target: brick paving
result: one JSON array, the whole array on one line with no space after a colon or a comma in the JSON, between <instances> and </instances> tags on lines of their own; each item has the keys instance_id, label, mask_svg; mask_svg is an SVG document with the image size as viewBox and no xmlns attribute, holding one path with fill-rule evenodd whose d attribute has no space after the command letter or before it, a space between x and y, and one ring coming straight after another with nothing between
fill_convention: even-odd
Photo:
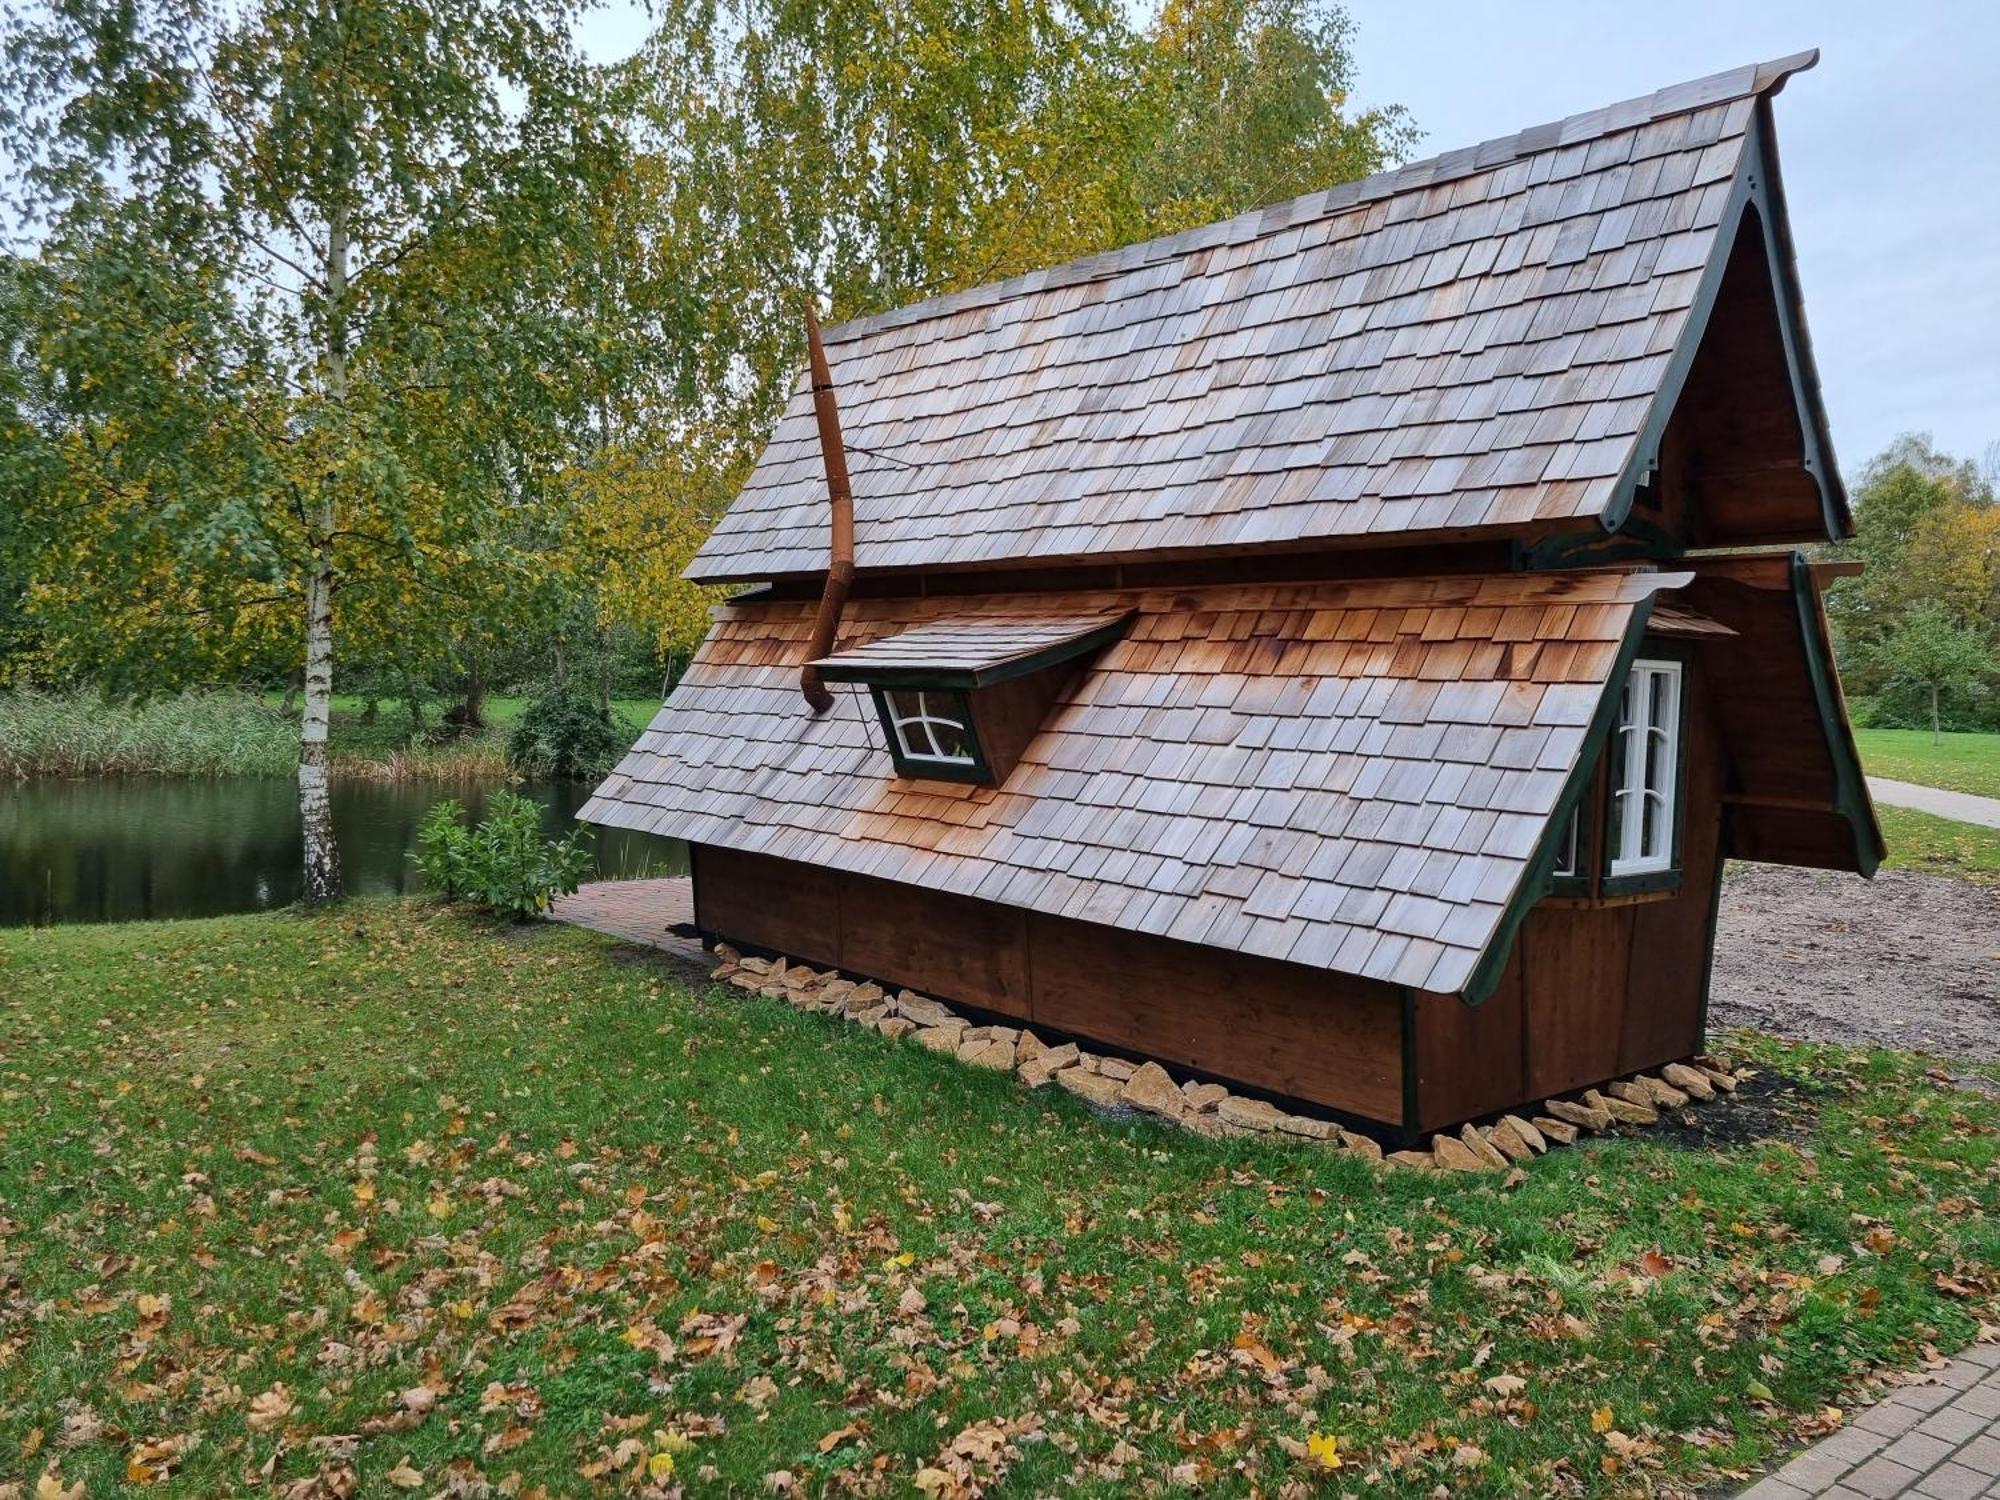
<instances>
[{"instance_id":1,"label":"brick paving","mask_svg":"<svg viewBox=\"0 0 2000 1500\"><path fill-rule=\"evenodd\" d=\"M669 928L693 921L692 886L688 876L638 880L593 882L582 885L573 895L556 898L550 913L554 919L602 932L632 943L653 947L701 963L707 957L697 940L675 934Z\"/></svg>"},{"instance_id":2,"label":"brick paving","mask_svg":"<svg viewBox=\"0 0 2000 1500\"><path fill-rule=\"evenodd\" d=\"M2000 1500L2000 1342L1976 1345L1937 1373L1937 1383L1903 1387L1883 1401L1859 1413L1847 1427L1798 1454L1782 1467L1741 1493L1737 1500Z\"/></svg>"}]
</instances>

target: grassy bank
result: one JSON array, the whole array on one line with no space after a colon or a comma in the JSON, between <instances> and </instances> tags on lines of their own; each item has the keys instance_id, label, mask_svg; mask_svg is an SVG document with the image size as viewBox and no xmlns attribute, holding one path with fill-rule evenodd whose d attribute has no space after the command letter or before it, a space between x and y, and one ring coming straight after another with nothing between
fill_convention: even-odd
<instances>
[{"instance_id":1,"label":"grassy bank","mask_svg":"<svg viewBox=\"0 0 2000 1500\"><path fill-rule=\"evenodd\" d=\"M2000 798L2000 734L1948 733L1941 736L1942 743L1934 745L1929 731L1898 729L1858 729L1855 737L1868 773L1918 784Z\"/></svg>"},{"instance_id":2,"label":"grassy bank","mask_svg":"<svg viewBox=\"0 0 2000 1500\"><path fill-rule=\"evenodd\" d=\"M1877 804L1876 811L1888 846L1887 867L1909 869L1987 883L2000 883L2000 830L1941 818L1927 813Z\"/></svg>"},{"instance_id":3,"label":"grassy bank","mask_svg":"<svg viewBox=\"0 0 2000 1500\"><path fill-rule=\"evenodd\" d=\"M298 758L297 718L281 711L282 694L258 695L217 690L159 699L143 704L107 704L93 694L0 694L0 778L124 775L291 775ZM363 701L335 695L329 741L335 774L386 779L439 780L499 779L507 776L506 734L528 700L501 696L488 699L485 729L448 738L437 734L436 713L418 730L398 706L385 705L371 718ZM647 723L657 705L650 700L613 700L614 712L635 729Z\"/></svg>"},{"instance_id":4,"label":"grassy bank","mask_svg":"<svg viewBox=\"0 0 2000 1500\"><path fill-rule=\"evenodd\" d=\"M333 914L0 933L0 1276L23 1293L0 1301L0 1451L31 1488L46 1464L98 1495L150 1473L168 1494L203 1495L325 1474L331 1493L474 1492L481 1476L510 1493L582 1494L687 1482L692 1493L965 1491L1114 1495L1184 1483L1235 1495L1328 1478L1307 1444L1336 1438L1340 1487L1395 1496L1637 1493L1736 1471L1787 1438L1823 1430L1883 1366L1909 1368L2000 1318L2000 1100L1943 1090L1911 1060L1754 1044L1769 1073L1797 1080L1747 1145L1697 1150L1639 1137L1553 1154L1517 1182L1381 1174L1351 1159L1095 1120L1076 1104L778 1004L696 986L591 934L545 926L500 933L426 907L360 904Z\"/></svg>"}]
</instances>

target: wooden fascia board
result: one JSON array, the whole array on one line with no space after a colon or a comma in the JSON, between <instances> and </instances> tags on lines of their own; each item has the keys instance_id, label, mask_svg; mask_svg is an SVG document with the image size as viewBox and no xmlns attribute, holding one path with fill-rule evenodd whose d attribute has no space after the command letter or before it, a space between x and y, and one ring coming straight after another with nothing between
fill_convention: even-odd
<instances>
[{"instance_id":1,"label":"wooden fascia board","mask_svg":"<svg viewBox=\"0 0 2000 1500\"><path fill-rule=\"evenodd\" d=\"M1854 843L1856 870L1866 878L1872 878L1886 853L1885 842L1874 810L1834 664L1830 634L1813 571L1803 552L1791 553L1791 583L1808 677L1834 773L1836 809L1849 826Z\"/></svg>"},{"instance_id":2,"label":"wooden fascia board","mask_svg":"<svg viewBox=\"0 0 2000 1500\"><path fill-rule=\"evenodd\" d=\"M1779 183L1768 94L1759 98L1747 128L1743 151L1689 315L1654 398L1598 524L1607 533L1618 532L1628 523L1639 489L1659 467L1662 443L1709 325L1746 211L1756 210L1803 449L1801 464L1818 487L1825 539L1836 542L1853 533L1848 501L1833 458L1818 379L1805 329L1789 225Z\"/></svg>"},{"instance_id":3,"label":"wooden fascia board","mask_svg":"<svg viewBox=\"0 0 2000 1500\"><path fill-rule=\"evenodd\" d=\"M1551 890L1562 828L1592 786L1598 760L1616 724L1625 682L1640 651L1656 594L1650 593L1633 604L1631 617L1569 779L1546 821L1534 851L1459 997L1473 1007L1490 998L1504 973L1512 949L1529 911Z\"/></svg>"},{"instance_id":4,"label":"wooden fascia board","mask_svg":"<svg viewBox=\"0 0 2000 1500\"><path fill-rule=\"evenodd\" d=\"M974 668L936 668L917 665L874 665L828 657L818 663L823 680L886 687L934 688L968 691L992 686L1042 671L1096 651L1124 635L1136 613L1128 610L1085 632L1020 655Z\"/></svg>"}]
</instances>

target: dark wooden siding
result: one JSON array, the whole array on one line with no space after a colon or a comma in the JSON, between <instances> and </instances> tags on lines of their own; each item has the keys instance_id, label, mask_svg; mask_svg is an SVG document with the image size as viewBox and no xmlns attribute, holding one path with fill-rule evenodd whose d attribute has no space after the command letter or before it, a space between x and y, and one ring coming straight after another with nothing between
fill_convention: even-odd
<instances>
[{"instance_id":1,"label":"dark wooden siding","mask_svg":"<svg viewBox=\"0 0 2000 1500\"><path fill-rule=\"evenodd\" d=\"M706 932L808 962L846 970L1225 1079L1369 1120L1398 1125L1403 1113L1402 993L1398 988L1251 956L1052 917L897 883L711 846L698 846L694 861L696 920Z\"/></svg>"}]
</instances>

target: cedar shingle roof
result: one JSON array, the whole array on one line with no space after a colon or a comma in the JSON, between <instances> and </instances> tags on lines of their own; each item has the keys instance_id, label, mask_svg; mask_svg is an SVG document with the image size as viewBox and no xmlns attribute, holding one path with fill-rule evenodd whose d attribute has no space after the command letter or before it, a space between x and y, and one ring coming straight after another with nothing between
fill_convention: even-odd
<instances>
[{"instance_id":1,"label":"cedar shingle roof","mask_svg":"<svg viewBox=\"0 0 2000 1500\"><path fill-rule=\"evenodd\" d=\"M1115 633L1130 611L1118 609L1026 615L1016 608L993 618L959 614L875 638L815 662L827 681L867 681L901 672L916 671L947 685L978 686L1016 675L1023 666L1051 665L1083 653Z\"/></svg>"},{"instance_id":2,"label":"cedar shingle roof","mask_svg":"<svg viewBox=\"0 0 2000 1500\"><path fill-rule=\"evenodd\" d=\"M1045 912L1445 992L1463 989L1547 828L1641 604L1692 575L1591 572L1016 597L872 599L850 604L839 651L955 619L1073 620L1078 611L1137 611L1129 627L1059 703L999 789L895 777L866 688L836 689L834 708L816 718L801 707L797 682L814 611L809 601L744 601L718 609L717 624L657 719L580 813L579 818L896 880Z\"/></svg>"},{"instance_id":3,"label":"cedar shingle roof","mask_svg":"<svg viewBox=\"0 0 2000 1500\"><path fill-rule=\"evenodd\" d=\"M825 333L853 468L859 566L869 568L967 565L1484 528L1603 513L1689 320L1745 150L1755 100L1816 59L1809 53L1688 83L1167 238L845 324ZM827 504L808 387L803 377L745 489L687 571L701 581L762 578L825 568Z\"/></svg>"}]
</instances>

